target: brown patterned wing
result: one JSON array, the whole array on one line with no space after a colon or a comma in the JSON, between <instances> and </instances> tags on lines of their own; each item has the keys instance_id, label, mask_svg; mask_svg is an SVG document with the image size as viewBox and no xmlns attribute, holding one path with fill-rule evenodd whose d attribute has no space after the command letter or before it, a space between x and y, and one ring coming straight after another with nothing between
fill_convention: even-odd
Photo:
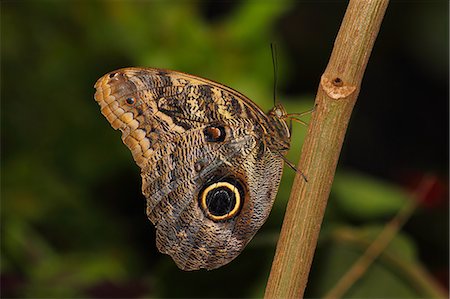
<instances>
[{"instance_id":1,"label":"brown patterned wing","mask_svg":"<svg viewBox=\"0 0 450 299\"><path fill-rule=\"evenodd\" d=\"M115 129L121 129L123 142L128 146L141 170L143 193L147 199L147 216L157 228L157 246L160 251L170 255L181 269L194 270L202 268L213 269L228 263L238 255L265 221L271 209L281 177L283 161L279 154L272 152L267 146L267 130L269 119L255 104L237 92L212 81L177 72L156 69L128 68L112 72L99 79L95 85L96 91L95 98L101 108L102 113Z\"/></svg>"}]
</instances>

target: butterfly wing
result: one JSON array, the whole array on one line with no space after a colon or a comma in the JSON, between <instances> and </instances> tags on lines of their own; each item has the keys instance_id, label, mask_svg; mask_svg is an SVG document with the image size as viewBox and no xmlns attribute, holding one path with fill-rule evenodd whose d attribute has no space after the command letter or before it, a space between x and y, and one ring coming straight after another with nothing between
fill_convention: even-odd
<instances>
[{"instance_id":1,"label":"butterfly wing","mask_svg":"<svg viewBox=\"0 0 450 299\"><path fill-rule=\"evenodd\" d=\"M122 130L122 139L130 149L136 162L141 167L142 190L147 200L147 216L157 228L157 247L161 252L171 255L179 267L184 270L213 269L228 263L238 255L265 221L271 209L281 177L283 164L282 158L268 149L265 138L267 117L253 102L231 89L211 81L179 72L156 69L128 68L109 73L97 81L95 99L99 103L102 112L114 128Z\"/></svg>"}]
</instances>

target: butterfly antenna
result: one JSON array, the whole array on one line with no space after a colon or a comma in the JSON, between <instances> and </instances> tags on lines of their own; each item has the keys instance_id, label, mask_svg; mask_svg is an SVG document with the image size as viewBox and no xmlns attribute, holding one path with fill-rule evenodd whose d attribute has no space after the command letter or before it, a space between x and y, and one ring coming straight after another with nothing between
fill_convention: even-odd
<instances>
[{"instance_id":1,"label":"butterfly antenna","mask_svg":"<svg viewBox=\"0 0 450 299\"><path fill-rule=\"evenodd\" d=\"M277 48L275 43L271 43L271 50L273 66L273 75L274 79L273 94L274 106L276 106L277 102L276 100L277 96L276 97L277 90L278 72L278 67L277 52Z\"/></svg>"}]
</instances>

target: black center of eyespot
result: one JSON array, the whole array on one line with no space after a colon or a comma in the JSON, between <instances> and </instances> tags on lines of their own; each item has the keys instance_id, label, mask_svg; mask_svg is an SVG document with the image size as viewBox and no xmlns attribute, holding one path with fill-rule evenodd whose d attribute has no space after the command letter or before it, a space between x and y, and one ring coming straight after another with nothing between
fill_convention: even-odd
<instances>
[{"instance_id":1,"label":"black center of eyespot","mask_svg":"<svg viewBox=\"0 0 450 299\"><path fill-rule=\"evenodd\" d=\"M225 128L222 126L207 126L203 131L207 142L221 142L225 140L226 135Z\"/></svg>"},{"instance_id":2,"label":"black center of eyespot","mask_svg":"<svg viewBox=\"0 0 450 299\"><path fill-rule=\"evenodd\" d=\"M231 212L234 208L236 204L236 198L234 192L228 188L224 187L219 187L208 192L206 196L206 205L210 213L214 216L223 216Z\"/></svg>"},{"instance_id":3,"label":"black center of eyespot","mask_svg":"<svg viewBox=\"0 0 450 299\"><path fill-rule=\"evenodd\" d=\"M131 97L130 97L126 99L126 104L129 105L130 105L130 106L135 104L135 99Z\"/></svg>"}]
</instances>

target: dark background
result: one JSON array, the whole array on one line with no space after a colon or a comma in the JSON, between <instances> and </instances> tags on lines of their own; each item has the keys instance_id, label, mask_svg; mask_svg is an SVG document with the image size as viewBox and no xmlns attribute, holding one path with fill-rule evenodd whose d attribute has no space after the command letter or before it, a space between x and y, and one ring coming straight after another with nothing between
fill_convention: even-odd
<instances>
[{"instance_id":1,"label":"dark background","mask_svg":"<svg viewBox=\"0 0 450 299\"><path fill-rule=\"evenodd\" d=\"M288 167L270 218L244 252L230 264L215 271L181 272L170 258L156 251L153 226L145 217L145 201L140 191L139 171L126 147L101 114L93 98L93 83L105 73L125 66L149 66L180 70L221 82L244 93L266 110L271 107L273 82L270 42L278 44L279 78L278 97L290 112L302 112L311 108L321 74L325 68L347 4L343 1L109 1L1 1L1 296L9 297L262 297L269 272L293 175ZM425 174L434 175L437 181L429 195L421 199L421 205L384 254L350 290L344 297L429 297L448 288L448 1L391 1L367 68L362 87L346 136L307 292L307 296L320 297L330 289L386 224L410 198L406 192L415 190ZM290 160L296 162L306 128L295 125Z\"/></svg>"}]
</instances>

